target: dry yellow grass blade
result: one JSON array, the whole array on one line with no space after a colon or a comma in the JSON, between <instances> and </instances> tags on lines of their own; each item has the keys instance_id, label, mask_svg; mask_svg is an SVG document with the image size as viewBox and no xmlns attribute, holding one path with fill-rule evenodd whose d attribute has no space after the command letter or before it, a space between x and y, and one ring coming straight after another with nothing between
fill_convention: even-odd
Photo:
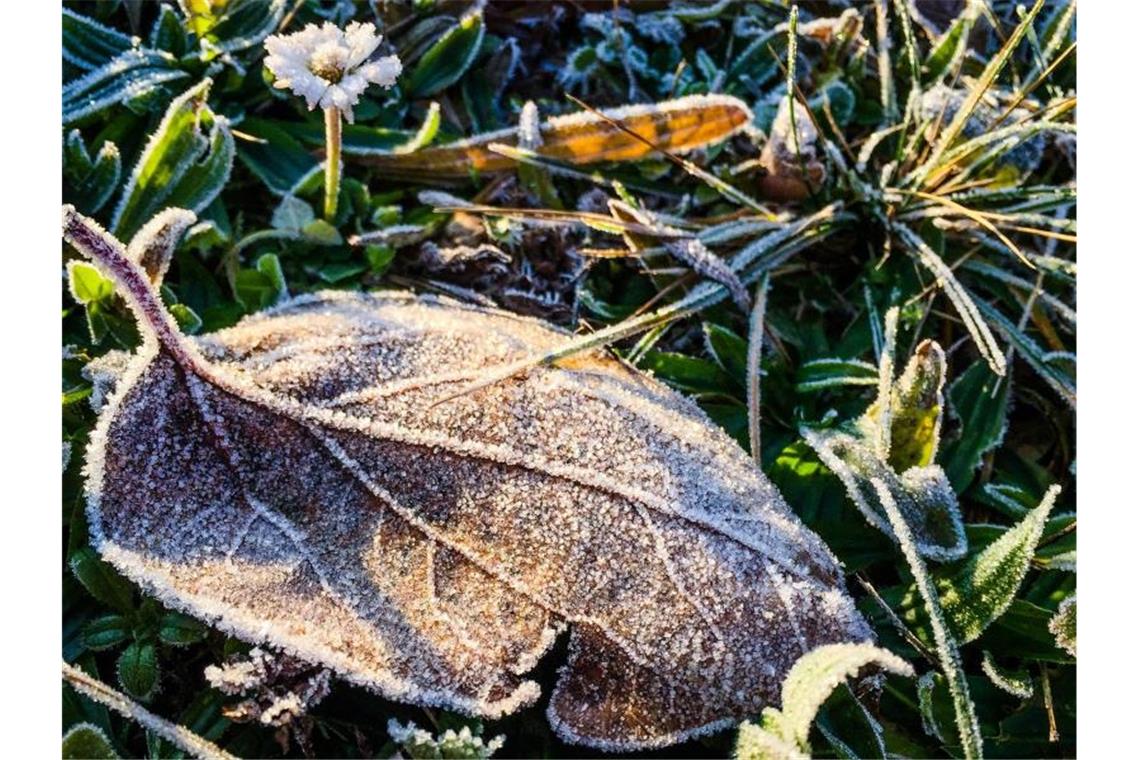
<instances>
[{"instance_id":1,"label":"dry yellow grass blade","mask_svg":"<svg viewBox=\"0 0 1140 760\"><path fill-rule=\"evenodd\" d=\"M649 157L656 152L643 139L666 151L683 153L725 140L740 131L752 121L752 113L744 102L732 97L720 95L695 95L655 104L635 105L601 111L602 115L586 112L554 117L543 122L540 127L542 144L533 150L541 156L576 165L604 162L634 161ZM517 131L512 128L482 134L465 140L404 154L373 155L359 160L398 174L443 177L468 177L472 171L483 173L511 170L518 164L515 160L489 149L493 143L517 146ZM624 130L640 135L641 141Z\"/></svg>"}]
</instances>

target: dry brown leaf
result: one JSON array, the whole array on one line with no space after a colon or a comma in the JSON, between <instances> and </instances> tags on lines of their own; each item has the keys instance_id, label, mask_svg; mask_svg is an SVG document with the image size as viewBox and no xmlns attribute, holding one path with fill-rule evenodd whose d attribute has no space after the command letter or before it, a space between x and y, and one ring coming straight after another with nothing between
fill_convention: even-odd
<instances>
[{"instance_id":1,"label":"dry brown leaf","mask_svg":"<svg viewBox=\"0 0 1140 760\"><path fill-rule=\"evenodd\" d=\"M116 380L87 449L88 512L92 541L107 560L166 604L202 618L226 632L328 668L391 699L498 718L540 698L539 685L525 677L563 629L570 629L569 660L549 701L548 716L561 738L613 751L661 746L726 727L777 702L783 677L801 654L825 643L870 640L872 633L845 592L839 564L823 543L803 526L743 451L689 400L598 352L591 362L533 371L433 407L432 402L501 365L563 343L568 335L536 320L413 294L327 292L304 296L197 340L180 335L145 273L116 240L67 207L63 236L113 278L139 317L144 343Z\"/></svg>"},{"instance_id":2,"label":"dry brown leaf","mask_svg":"<svg viewBox=\"0 0 1140 760\"><path fill-rule=\"evenodd\" d=\"M656 104L627 106L603 111L606 116L647 139L661 149L674 153L684 153L727 139L752 122L752 113L742 100L725 95L694 95ZM592 113L582 112L545 120L540 126L541 142L533 148L539 155L569 164L632 161L653 157L653 149ZM383 168L392 174L466 178L474 171L483 173L513 170L518 162L488 148L494 143L517 146L518 131L510 128L479 135L465 140L404 154L373 155L356 159L364 163Z\"/></svg>"}]
</instances>

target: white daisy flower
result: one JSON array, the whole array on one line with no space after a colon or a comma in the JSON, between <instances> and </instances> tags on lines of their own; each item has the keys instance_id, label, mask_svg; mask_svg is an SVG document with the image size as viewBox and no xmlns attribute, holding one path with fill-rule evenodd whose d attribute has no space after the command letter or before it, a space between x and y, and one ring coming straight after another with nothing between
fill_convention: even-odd
<instances>
[{"instance_id":1,"label":"white daisy flower","mask_svg":"<svg viewBox=\"0 0 1140 760\"><path fill-rule=\"evenodd\" d=\"M373 61L368 60L382 40L372 23L351 22L343 31L328 21L321 26L310 24L294 34L272 36L266 39L265 46L268 53L264 63L274 75L276 87L290 90L305 98L309 108L338 109L351 124L353 120L353 107L370 84L392 87L403 68L397 56L386 56Z\"/></svg>"}]
</instances>

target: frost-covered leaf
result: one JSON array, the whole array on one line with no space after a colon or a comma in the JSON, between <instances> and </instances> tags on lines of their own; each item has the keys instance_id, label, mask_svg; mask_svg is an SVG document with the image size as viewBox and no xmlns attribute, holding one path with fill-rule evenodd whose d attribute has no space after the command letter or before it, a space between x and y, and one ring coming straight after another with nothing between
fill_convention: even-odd
<instances>
[{"instance_id":1,"label":"frost-covered leaf","mask_svg":"<svg viewBox=\"0 0 1140 760\"><path fill-rule=\"evenodd\" d=\"M174 61L167 53L139 48L131 48L99 67L67 83L62 90L62 123L66 125L79 121L118 104L153 103L158 96L166 92L165 84L186 78L189 74L174 67Z\"/></svg>"},{"instance_id":2,"label":"frost-covered leaf","mask_svg":"<svg viewBox=\"0 0 1140 760\"><path fill-rule=\"evenodd\" d=\"M410 73L405 77L402 85L411 98L421 98L436 94L458 81L472 64L479 51L485 32L484 20L480 9L465 15L424 53Z\"/></svg>"},{"instance_id":3,"label":"frost-covered leaf","mask_svg":"<svg viewBox=\"0 0 1140 760\"><path fill-rule=\"evenodd\" d=\"M80 261L72 261L67 264L70 295L79 303L85 305L108 298L114 294L114 283L109 279L103 276L96 267L88 263Z\"/></svg>"},{"instance_id":4,"label":"frost-covered leaf","mask_svg":"<svg viewBox=\"0 0 1140 760\"><path fill-rule=\"evenodd\" d=\"M244 50L259 43L275 30L282 19L287 5L287 0L230 0L221 3L210 0L179 0L179 5L186 17L189 28L197 35L202 43L204 57L210 58L217 53Z\"/></svg>"},{"instance_id":5,"label":"frost-covered leaf","mask_svg":"<svg viewBox=\"0 0 1140 760\"><path fill-rule=\"evenodd\" d=\"M168 207L179 207L199 213L216 197L229 177L234 155L234 142L227 120L213 112L205 102L212 82L207 78L172 101L156 131L151 136L131 173L113 217L112 228L121 236L131 236L159 211Z\"/></svg>"},{"instance_id":6,"label":"frost-covered leaf","mask_svg":"<svg viewBox=\"0 0 1140 760\"><path fill-rule=\"evenodd\" d=\"M167 612L161 618L158 631L159 640L168 645L177 646L184 646L195 643L204 639L208 632L204 625L194 618L175 612Z\"/></svg>"},{"instance_id":7,"label":"frost-covered leaf","mask_svg":"<svg viewBox=\"0 0 1140 760\"><path fill-rule=\"evenodd\" d=\"M961 644L977 639L990 623L1001 615L1011 604L1028 570L1047 518L1060 491L1060 486L1052 486L1037 508L972 559L955 578L951 584L940 590L941 602L954 635Z\"/></svg>"},{"instance_id":8,"label":"frost-covered leaf","mask_svg":"<svg viewBox=\"0 0 1140 760\"><path fill-rule=\"evenodd\" d=\"M781 689L781 709L765 708L761 724L745 723L740 726L735 755L741 760L779 760L786 757L810 757L809 732L817 712L835 688L867 666L873 666L898 675L913 676L914 670L907 662L890 652L867 643L845 643L819 647L799 658L786 677Z\"/></svg>"},{"instance_id":9,"label":"frost-covered leaf","mask_svg":"<svg viewBox=\"0 0 1140 760\"><path fill-rule=\"evenodd\" d=\"M490 757L501 748L505 741L505 737L497 736L486 742L482 736L474 734L468 726L464 726L458 731L447 729L437 737L412 723L402 724L394 719L390 719L387 726L388 733L392 740L398 744L406 756L415 760L428 760L461 759L482 760Z\"/></svg>"},{"instance_id":10,"label":"frost-covered leaf","mask_svg":"<svg viewBox=\"0 0 1140 760\"><path fill-rule=\"evenodd\" d=\"M112 614L99 617L91 621L84 627L82 637L84 646L89 649L99 651L112 648L126 641L131 635L130 623L124 615Z\"/></svg>"},{"instance_id":11,"label":"frost-covered leaf","mask_svg":"<svg viewBox=\"0 0 1140 760\"><path fill-rule=\"evenodd\" d=\"M310 204L293 196L284 196L272 214L271 224L274 229L283 230L299 231L315 220L316 216Z\"/></svg>"},{"instance_id":12,"label":"frost-covered leaf","mask_svg":"<svg viewBox=\"0 0 1140 760\"><path fill-rule=\"evenodd\" d=\"M179 208L168 208L152 217L133 237L127 247L127 256L140 265L152 283L157 286L161 284L175 251L186 233L198 219L194 212Z\"/></svg>"},{"instance_id":13,"label":"frost-covered leaf","mask_svg":"<svg viewBox=\"0 0 1140 760\"><path fill-rule=\"evenodd\" d=\"M648 105L632 105L601 111L605 116L670 152L683 153L725 140L745 128L752 120L752 112L742 100L724 95L695 95ZM582 112L546 119L540 126L542 144L534 150L538 156L569 164L585 164L603 162L634 161L654 157L655 151L592 112ZM517 146L518 129L509 128L475 136L468 139L404 154L368 155L362 161L391 172L420 176L468 178L472 172L497 172L515 170L518 162L490 149L491 145Z\"/></svg>"},{"instance_id":14,"label":"frost-covered leaf","mask_svg":"<svg viewBox=\"0 0 1140 760\"><path fill-rule=\"evenodd\" d=\"M852 385L878 385L879 371L874 365L856 359L825 358L807 361L797 369L795 388L797 392L806 393L831 388Z\"/></svg>"},{"instance_id":15,"label":"frost-covered leaf","mask_svg":"<svg viewBox=\"0 0 1140 760\"><path fill-rule=\"evenodd\" d=\"M119 757L113 748L106 734L98 727L91 723L81 723L75 725L64 734L62 741L62 752L61 757L65 760L113 760Z\"/></svg>"},{"instance_id":16,"label":"frost-covered leaf","mask_svg":"<svg viewBox=\"0 0 1140 760\"><path fill-rule=\"evenodd\" d=\"M936 342L923 341L900 377L892 382L893 321L896 310L892 310L888 322L888 345L884 350L879 380L880 390L877 400L854 422L832 428L801 427L801 435L845 486L852 500L871 524L888 535L893 535L873 481L883 482L914 535L919 551L926 557L942 561L960 558L966 552L966 538L956 496L940 466L931 463L938 445L942 403L941 389L944 379L944 354Z\"/></svg>"},{"instance_id":17,"label":"frost-covered leaf","mask_svg":"<svg viewBox=\"0 0 1140 760\"><path fill-rule=\"evenodd\" d=\"M127 693L142 701L149 701L158 690L159 673L156 648L153 643L146 641L135 641L128 645L120 655L116 663L116 672L120 684Z\"/></svg>"},{"instance_id":18,"label":"frost-covered leaf","mask_svg":"<svg viewBox=\"0 0 1140 760\"><path fill-rule=\"evenodd\" d=\"M145 342L126 368L90 437L86 486L91 538L102 554L165 603L247 641L271 643L390 698L496 718L538 700L539 684L525 678L562 629L570 627L569 660L549 701L548 716L562 739L616 751L662 746L725 727L776 702L783 677L801 654L824 644L869 640L871 631L844 591L842 571L824 544L802 525L745 453L691 402L598 351L433 404L501 365L565 345L568 335L535 320L433 298L397 293L330 292L304 295L223 331L192 340L180 335L142 270L93 222L65 209L65 238L113 276L138 317Z\"/></svg>"},{"instance_id":19,"label":"frost-covered leaf","mask_svg":"<svg viewBox=\"0 0 1140 760\"><path fill-rule=\"evenodd\" d=\"M1077 656L1077 616L1076 595L1074 594L1061 602L1055 615L1049 622L1049 630L1054 635L1057 645L1073 657Z\"/></svg>"},{"instance_id":20,"label":"frost-covered leaf","mask_svg":"<svg viewBox=\"0 0 1140 760\"><path fill-rule=\"evenodd\" d=\"M121 158L117 147L113 142L105 141L95 156L91 157L79 131L73 129L66 138L64 156L65 199L72 203L83 213L92 214L98 211L110 198L119 183L121 172Z\"/></svg>"},{"instance_id":21,"label":"frost-covered leaf","mask_svg":"<svg viewBox=\"0 0 1140 760\"><path fill-rule=\"evenodd\" d=\"M98 600L122 612L130 612L133 607L133 591L129 583L113 568L101 559L92 548L85 547L72 555L69 561L72 572L88 592Z\"/></svg>"},{"instance_id":22,"label":"frost-covered leaf","mask_svg":"<svg viewBox=\"0 0 1140 760\"><path fill-rule=\"evenodd\" d=\"M62 56L65 61L84 71L91 71L134 47L134 42L129 36L64 7L62 11Z\"/></svg>"},{"instance_id":23,"label":"frost-covered leaf","mask_svg":"<svg viewBox=\"0 0 1140 760\"><path fill-rule=\"evenodd\" d=\"M1032 680L1027 673L1020 671L1012 671L999 666L990 652L987 650L983 652L982 670L994 685L1010 694L1025 699L1032 698L1034 691Z\"/></svg>"}]
</instances>

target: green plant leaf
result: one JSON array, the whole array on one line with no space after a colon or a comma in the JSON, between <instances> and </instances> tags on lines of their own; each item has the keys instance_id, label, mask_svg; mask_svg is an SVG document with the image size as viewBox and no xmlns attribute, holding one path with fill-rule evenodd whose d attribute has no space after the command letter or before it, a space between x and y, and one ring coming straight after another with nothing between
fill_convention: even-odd
<instances>
[{"instance_id":1,"label":"green plant leaf","mask_svg":"<svg viewBox=\"0 0 1140 760\"><path fill-rule=\"evenodd\" d=\"M131 643L121 654L116 665L118 680L123 689L136 698L142 701L148 701L158 691L159 673L156 650L153 643L136 641Z\"/></svg>"},{"instance_id":2,"label":"green plant leaf","mask_svg":"<svg viewBox=\"0 0 1140 760\"><path fill-rule=\"evenodd\" d=\"M187 17L188 26L204 43L204 57L208 59L217 53L244 50L261 42L276 29L282 18L286 8L287 0L229 0L223 4L205 0L180 0L180 6Z\"/></svg>"},{"instance_id":3,"label":"green plant leaf","mask_svg":"<svg viewBox=\"0 0 1140 760\"><path fill-rule=\"evenodd\" d=\"M972 559L966 565L950 584L945 584L940 593L941 601L953 634L960 643L968 643L978 638L990 623L999 617L1011 604L1028 570L1047 518L1060 491L1060 486L1052 486L1037 508Z\"/></svg>"},{"instance_id":4,"label":"green plant leaf","mask_svg":"<svg viewBox=\"0 0 1140 760\"><path fill-rule=\"evenodd\" d=\"M69 562L72 572L84 587L94 598L123 613L130 613L133 608L133 587L109 565L101 560L93 548L85 547L71 555Z\"/></svg>"},{"instance_id":5,"label":"green plant leaf","mask_svg":"<svg viewBox=\"0 0 1140 760\"><path fill-rule=\"evenodd\" d=\"M863 386L878 384L878 368L869 363L854 359L824 358L807 361L800 366L796 373L795 390L800 393L807 393L825 389L852 385Z\"/></svg>"},{"instance_id":6,"label":"green plant leaf","mask_svg":"<svg viewBox=\"0 0 1140 760\"><path fill-rule=\"evenodd\" d=\"M485 32L482 13L478 10L467 14L432 45L424 54L404 82L404 86L410 98L421 98L436 94L458 81L472 64L479 51Z\"/></svg>"},{"instance_id":7,"label":"green plant leaf","mask_svg":"<svg viewBox=\"0 0 1140 760\"><path fill-rule=\"evenodd\" d=\"M69 290L73 298L79 303L85 305L104 300L111 297L115 291L112 281L102 276L98 269L88 263L80 261L72 261L67 264Z\"/></svg>"},{"instance_id":8,"label":"green plant leaf","mask_svg":"<svg viewBox=\"0 0 1140 760\"><path fill-rule=\"evenodd\" d=\"M63 737L61 757L65 760L114 760L120 756L113 749L110 741L104 732L94 724L85 722L74 725Z\"/></svg>"},{"instance_id":9,"label":"green plant leaf","mask_svg":"<svg viewBox=\"0 0 1140 760\"><path fill-rule=\"evenodd\" d=\"M100 616L91 621L84 627L82 637L84 646L91 650L100 651L112 648L126 641L131 635L130 623L125 616L116 614Z\"/></svg>"},{"instance_id":10,"label":"green plant leaf","mask_svg":"<svg viewBox=\"0 0 1140 760\"><path fill-rule=\"evenodd\" d=\"M64 158L65 199L85 214L94 214L108 201L118 185L121 174L121 158L117 147L112 141L105 141L92 159L78 129L69 132L65 143Z\"/></svg>"},{"instance_id":11,"label":"green plant leaf","mask_svg":"<svg viewBox=\"0 0 1140 760\"><path fill-rule=\"evenodd\" d=\"M68 83L62 90L62 123L67 126L119 104L144 103L154 102L158 96L166 92L165 84L188 77L187 73L175 68L170 57L160 52L141 49L131 49L100 67Z\"/></svg>"},{"instance_id":12,"label":"green plant leaf","mask_svg":"<svg viewBox=\"0 0 1140 760\"><path fill-rule=\"evenodd\" d=\"M152 134L129 178L113 217L112 230L121 238L128 239L147 221L162 209L175 206L199 213L215 198L229 178L234 152L234 142L226 118L216 115L205 102L212 82L207 78L172 101L156 131Z\"/></svg>"},{"instance_id":13,"label":"green plant leaf","mask_svg":"<svg viewBox=\"0 0 1140 760\"><path fill-rule=\"evenodd\" d=\"M1034 694L1033 681L1026 672L1013 671L1000 667L995 661L993 655L986 649L983 653L982 670L994 685L1006 692L1023 699L1030 699Z\"/></svg>"},{"instance_id":14,"label":"green plant leaf","mask_svg":"<svg viewBox=\"0 0 1140 760\"><path fill-rule=\"evenodd\" d=\"M913 669L908 663L889 651L866 644L843 643L819 647L800 657L784 679L781 696L781 709L766 708L760 725L748 722L741 724L736 747L736 757L742 760L764 760L789 757L806 757L810 755L809 734L811 725L820 707L835 688L867 666L873 665L885 671L908 677L915 675Z\"/></svg>"},{"instance_id":15,"label":"green plant leaf","mask_svg":"<svg viewBox=\"0 0 1140 760\"><path fill-rule=\"evenodd\" d=\"M747 341L729 329L717 324L705 322L703 326L707 349L720 367L739 383L743 381L747 373L747 365L748 345Z\"/></svg>"},{"instance_id":16,"label":"green plant leaf","mask_svg":"<svg viewBox=\"0 0 1140 760\"><path fill-rule=\"evenodd\" d=\"M134 43L129 36L64 7L62 11L62 56L65 61L84 71L93 70L134 47Z\"/></svg>"},{"instance_id":17,"label":"green plant leaf","mask_svg":"<svg viewBox=\"0 0 1140 760\"><path fill-rule=\"evenodd\" d=\"M201 623L195 619L178 612L167 612L162 617L159 626L159 638L163 643L174 646L185 646L196 643L205 639L209 630Z\"/></svg>"}]
</instances>

